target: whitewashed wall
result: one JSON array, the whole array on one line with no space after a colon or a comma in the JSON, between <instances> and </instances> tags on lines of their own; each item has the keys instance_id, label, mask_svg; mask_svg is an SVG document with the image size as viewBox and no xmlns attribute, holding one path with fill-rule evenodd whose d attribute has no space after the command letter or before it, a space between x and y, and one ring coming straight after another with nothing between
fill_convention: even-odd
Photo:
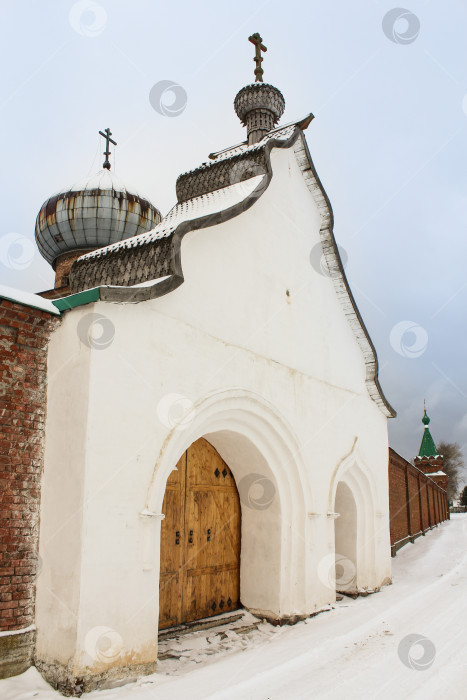
<instances>
[{"instance_id":1,"label":"whitewashed wall","mask_svg":"<svg viewBox=\"0 0 467 700\"><path fill-rule=\"evenodd\" d=\"M57 673L54 663L66 668L65 675L119 673L120 666L150 664L156 659L160 515L166 479L181 453L198 437L205 435L230 465L238 484L250 473L260 473L272 481L276 495L271 506L263 510L242 505L241 600L249 608L276 617L310 614L334 599L334 589L325 583L334 554L335 496L338 480L343 479L354 494L358 515L357 587L371 590L390 580L387 465L388 451L386 419L366 392L364 359L338 302L330 279L315 271L308 260L312 247L319 242L319 214L296 163L293 149L272 151L273 177L270 186L254 206L231 221L186 235L181 245L185 284L164 297L135 305L98 302L69 311L50 345L47 433L41 524L42 573L38 581L37 612L38 635L37 654L46 675ZM89 313L99 313L111 320L116 333L107 348L91 349L80 342L77 323ZM112 659L92 650L100 629L112 629L115 651ZM175 396L188 414L180 427L173 427Z\"/></svg>"}]
</instances>

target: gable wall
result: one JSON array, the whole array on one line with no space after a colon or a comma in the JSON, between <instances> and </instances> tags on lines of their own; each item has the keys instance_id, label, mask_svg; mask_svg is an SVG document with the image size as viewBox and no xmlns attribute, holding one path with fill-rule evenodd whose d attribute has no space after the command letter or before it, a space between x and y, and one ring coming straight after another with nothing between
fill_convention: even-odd
<instances>
[{"instance_id":1,"label":"gable wall","mask_svg":"<svg viewBox=\"0 0 467 700\"><path fill-rule=\"evenodd\" d=\"M235 218L222 224L186 234L182 241L181 258L185 281L179 290L152 303L155 307L195 326L216 337L338 386L366 394L364 383L365 371L363 357L339 303L330 278L319 273L310 263L310 251L320 244L320 216L316 205L305 184L292 148L272 150L271 157L273 176L270 185L254 206Z\"/></svg>"},{"instance_id":2,"label":"gable wall","mask_svg":"<svg viewBox=\"0 0 467 700\"><path fill-rule=\"evenodd\" d=\"M59 685L72 675L118 673L119 662L144 669L155 667L158 593L158 513L144 514L153 506L148 497L164 463L174 464L191 442L205 433L194 431L190 420L177 426L171 413L172 406L193 406L195 416L203 405L234 393L250 406L252 415L260 401L267 425L277 415L290 436L291 456L279 463L279 477L295 486L291 496L279 494L288 517L279 519L275 565L279 575L272 578L264 568L260 609L279 617L312 613L330 601L330 593L318 572L334 547L333 497L340 467L345 460L351 485L363 475L367 486L358 498L362 538L358 549L366 552L358 583L371 590L390 580L387 475L387 419L367 393L363 356L336 297L331 281L310 266L310 251L319 241L320 216L296 163L292 149L272 151L273 179L265 193L252 208L228 222L185 235L181 253L185 283L167 295L137 304L97 302L66 312L63 324L51 340L50 373L57 376L65 361L71 393L64 392L62 381L50 383L42 531L46 542L56 531L62 514L54 509L54 499L65 511L78 515L73 527L57 529L40 588L41 620L61 612L53 636L43 624L39 630L38 653L44 674ZM102 625L112 629L124 650L113 666L106 666L92 651L93 636ZM78 330L89 320L111 330L106 343L89 343ZM256 428L247 413L238 418L234 430L254 441ZM76 442L67 464L68 482L63 481L62 455L72 435ZM163 479L153 500L162 504L165 483ZM263 460L267 448L259 438L255 446ZM216 441L215 415L206 431ZM60 604L47 593L52 583L59 594ZM169 452L176 436L181 436L177 454ZM254 471L254 466L242 462L241 469Z\"/></svg>"}]
</instances>

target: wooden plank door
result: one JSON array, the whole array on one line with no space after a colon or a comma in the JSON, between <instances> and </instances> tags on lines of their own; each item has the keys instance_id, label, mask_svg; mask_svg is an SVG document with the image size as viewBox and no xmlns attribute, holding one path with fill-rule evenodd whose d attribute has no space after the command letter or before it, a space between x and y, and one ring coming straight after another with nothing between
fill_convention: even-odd
<instances>
[{"instance_id":1,"label":"wooden plank door","mask_svg":"<svg viewBox=\"0 0 467 700\"><path fill-rule=\"evenodd\" d=\"M173 473L168 481L163 507L165 518L162 522L161 537L160 626L162 628L215 615L221 612L238 608L240 604L240 501L232 473L215 449L205 439L198 439L187 451L177 465L178 471Z\"/></svg>"},{"instance_id":2,"label":"wooden plank door","mask_svg":"<svg viewBox=\"0 0 467 700\"><path fill-rule=\"evenodd\" d=\"M187 453L185 452L177 464L177 469L172 472L167 481L162 510L165 516L161 524L161 549L159 599L159 628L162 629L174 626L181 623L182 607L181 592L184 586L183 545L183 533L186 469L186 463Z\"/></svg>"},{"instance_id":3,"label":"wooden plank door","mask_svg":"<svg viewBox=\"0 0 467 700\"><path fill-rule=\"evenodd\" d=\"M233 610L239 606L240 546L240 503L238 493L232 473L215 449L203 438L192 444L187 452L186 493L185 510L185 525L188 536L186 558L186 587L183 598L183 616L186 621L212 616L226 610Z\"/></svg>"}]
</instances>

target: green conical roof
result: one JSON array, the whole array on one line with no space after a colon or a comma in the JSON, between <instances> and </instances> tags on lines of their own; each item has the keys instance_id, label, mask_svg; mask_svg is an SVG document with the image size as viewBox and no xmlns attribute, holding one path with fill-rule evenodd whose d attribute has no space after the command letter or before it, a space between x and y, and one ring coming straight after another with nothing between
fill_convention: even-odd
<instances>
[{"instance_id":1,"label":"green conical roof","mask_svg":"<svg viewBox=\"0 0 467 700\"><path fill-rule=\"evenodd\" d=\"M436 446L432 437L428 426L430 422L430 419L427 414L425 409L422 421L425 427L424 432L422 439L418 456L421 457L425 456L427 457L438 456L438 452Z\"/></svg>"}]
</instances>

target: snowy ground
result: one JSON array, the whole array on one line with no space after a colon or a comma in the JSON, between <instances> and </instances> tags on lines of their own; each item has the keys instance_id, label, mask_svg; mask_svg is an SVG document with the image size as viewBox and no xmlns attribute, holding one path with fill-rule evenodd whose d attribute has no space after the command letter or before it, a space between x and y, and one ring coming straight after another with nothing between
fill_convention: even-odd
<instances>
[{"instance_id":1,"label":"snowy ground","mask_svg":"<svg viewBox=\"0 0 467 700\"><path fill-rule=\"evenodd\" d=\"M295 700L307 698L400 700L406 698L457 700L466 697L467 675L467 514L455 514L451 520L401 550L393 561L393 584L377 594L355 600L344 598L329 611L291 627L274 628L247 614L230 627L220 627L162 642L159 673L123 687L89 693L85 700L207 700ZM50 688L33 668L24 674L0 682L0 699L5 700L58 700L62 697ZM407 636L417 634L426 638L425 647L408 642L400 644ZM422 665L421 671L410 667L409 658L415 666ZM405 652L406 664L399 658Z\"/></svg>"}]
</instances>

